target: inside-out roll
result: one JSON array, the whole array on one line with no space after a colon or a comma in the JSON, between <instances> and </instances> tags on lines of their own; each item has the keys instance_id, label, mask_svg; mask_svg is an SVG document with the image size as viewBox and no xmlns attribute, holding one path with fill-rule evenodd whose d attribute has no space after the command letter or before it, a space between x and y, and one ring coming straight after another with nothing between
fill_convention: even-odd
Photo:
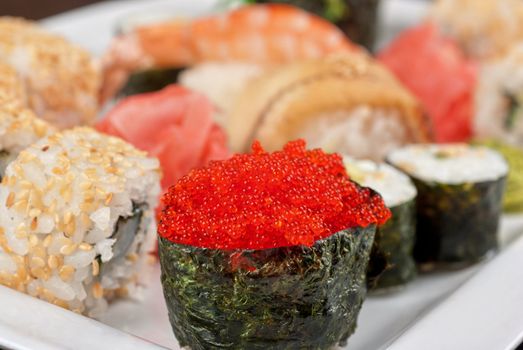
<instances>
[{"instance_id":1,"label":"inside-out roll","mask_svg":"<svg viewBox=\"0 0 523 350\"><path fill-rule=\"evenodd\" d=\"M47 32L34 22L12 17L0 17L0 62L8 65L16 71L22 82L27 98L27 106L33 110L38 116L61 128L72 127L78 125L90 124L96 116L98 111L98 92L101 81L101 77L99 67L86 51L70 43L60 36Z\"/></svg>"},{"instance_id":2,"label":"inside-out roll","mask_svg":"<svg viewBox=\"0 0 523 350\"><path fill-rule=\"evenodd\" d=\"M159 165L157 160L150 158L122 140L100 134L89 128L76 128L44 138L20 153L16 160L9 165L0 187L0 283L7 286L80 313L97 318L106 310L108 301L115 297L134 294L140 277L139 269L151 248L155 229L153 214L159 192Z\"/></svg>"},{"instance_id":3,"label":"inside-out roll","mask_svg":"<svg viewBox=\"0 0 523 350\"><path fill-rule=\"evenodd\" d=\"M360 158L381 159L390 151L405 144L430 140L430 127L418 103L406 89L382 66L371 58L361 55L334 55L334 56L291 64L267 73L250 83L239 96L228 120L229 138L234 151L243 151L252 140L259 139L264 146L270 150L277 149L290 140L298 138L305 138L310 146L338 152Z\"/></svg>"},{"instance_id":4,"label":"inside-out roll","mask_svg":"<svg viewBox=\"0 0 523 350\"><path fill-rule=\"evenodd\" d=\"M7 102L9 99L8 95L2 95L1 83L1 72L0 74L0 178L2 177L8 164L17 157L18 154L24 149L42 138L56 132L55 128L50 125L46 122L36 117L33 112L23 107L18 102ZM6 101L1 98L6 96Z\"/></svg>"},{"instance_id":5,"label":"inside-out roll","mask_svg":"<svg viewBox=\"0 0 523 350\"><path fill-rule=\"evenodd\" d=\"M27 95L21 79L17 73L10 65L0 62L0 104L8 102L15 102L21 105L27 105Z\"/></svg>"},{"instance_id":6,"label":"inside-out roll","mask_svg":"<svg viewBox=\"0 0 523 350\"><path fill-rule=\"evenodd\" d=\"M505 54L516 43L521 40L523 33L523 3L518 0L437 0L431 10L430 15L431 20L435 21L445 34L455 39L469 56L481 59L491 59Z\"/></svg>"},{"instance_id":7,"label":"inside-out roll","mask_svg":"<svg viewBox=\"0 0 523 350\"><path fill-rule=\"evenodd\" d=\"M475 116L474 123L476 135L481 138L496 138L523 147L523 68L521 63L523 62L523 42L513 48L508 55L499 60L484 65L481 72L475 98Z\"/></svg>"}]
</instances>

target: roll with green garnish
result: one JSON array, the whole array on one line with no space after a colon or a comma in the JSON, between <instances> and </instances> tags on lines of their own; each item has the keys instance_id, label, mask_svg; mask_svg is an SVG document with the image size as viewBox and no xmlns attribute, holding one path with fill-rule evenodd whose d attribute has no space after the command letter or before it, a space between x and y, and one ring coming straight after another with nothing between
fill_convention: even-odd
<instances>
[{"instance_id":1,"label":"roll with green garnish","mask_svg":"<svg viewBox=\"0 0 523 350\"><path fill-rule=\"evenodd\" d=\"M461 267L479 261L498 248L497 231L502 210L502 201L508 169L508 164L500 154L486 147L476 146L469 146L465 144L434 144L430 145L411 145L392 152L388 157L389 162L409 175L418 189L417 205L417 237L413 255L423 269L431 269L438 265L446 267Z\"/></svg>"}]
</instances>

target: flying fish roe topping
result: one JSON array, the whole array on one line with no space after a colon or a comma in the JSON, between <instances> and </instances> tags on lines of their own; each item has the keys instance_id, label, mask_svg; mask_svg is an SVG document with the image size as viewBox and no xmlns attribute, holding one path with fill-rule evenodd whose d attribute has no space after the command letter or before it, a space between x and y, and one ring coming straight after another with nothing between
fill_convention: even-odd
<instances>
[{"instance_id":1,"label":"flying fish roe topping","mask_svg":"<svg viewBox=\"0 0 523 350\"><path fill-rule=\"evenodd\" d=\"M267 153L257 141L252 146L252 153L236 155L228 160L211 162L207 167L193 170L177 182L163 197L165 208L161 216L159 235L175 243L214 249L263 249L298 245L311 246L316 242L346 228L363 227L373 224L383 224L390 216L390 212L379 195L350 181L343 165L341 157L335 154L326 154L321 149L306 150L304 140L298 140L287 144L282 151Z\"/></svg>"}]
</instances>

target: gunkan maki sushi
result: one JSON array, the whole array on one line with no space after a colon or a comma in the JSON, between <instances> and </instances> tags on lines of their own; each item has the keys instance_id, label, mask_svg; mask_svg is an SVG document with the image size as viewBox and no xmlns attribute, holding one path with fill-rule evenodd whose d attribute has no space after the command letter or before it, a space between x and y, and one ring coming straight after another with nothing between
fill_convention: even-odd
<instances>
[{"instance_id":1,"label":"gunkan maki sushi","mask_svg":"<svg viewBox=\"0 0 523 350\"><path fill-rule=\"evenodd\" d=\"M507 161L497 152L484 146L471 146L464 144L434 144L430 145L411 145L392 152L388 157L389 162L409 175L418 189L417 206L417 236L413 255L423 269L432 269L437 263L441 266L458 267L479 261L498 248L497 231L502 208L502 201L508 169Z\"/></svg>"},{"instance_id":2,"label":"gunkan maki sushi","mask_svg":"<svg viewBox=\"0 0 523 350\"><path fill-rule=\"evenodd\" d=\"M159 165L157 160L146 157L145 153L118 139L100 134L89 128L76 128L44 138L26 149L8 166L0 187L0 284L4 285L68 309L94 317L100 317L107 307L107 302L113 298L135 294L139 281L139 269L144 262L154 240L153 212L159 192Z\"/></svg>"},{"instance_id":3,"label":"gunkan maki sushi","mask_svg":"<svg viewBox=\"0 0 523 350\"><path fill-rule=\"evenodd\" d=\"M400 288L416 277L416 267L413 257L416 224L415 219L415 201L417 193L416 189L409 177L393 167L384 163L376 163L369 160L358 160L348 157L344 157L344 163L351 179L361 185L371 188L376 191L383 197L385 204L391 210L392 216L387 222L377 228L374 247L370 259L368 275L368 285L371 290L378 292L385 292Z\"/></svg>"},{"instance_id":4,"label":"gunkan maki sushi","mask_svg":"<svg viewBox=\"0 0 523 350\"><path fill-rule=\"evenodd\" d=\"M198 349L328 349L345 342L354 331L359 310L366 293L365 275L376 226L385 223L390 214L379 194L350 182L340 156L326 154L320 150L305 150L305 141L295 141L286 145L282 151L267 153L258 143L254 143L250 154L236 155L229 160L212 162L206 167L193 170L177 182L163 198L165 207L159 223L159 247L164 295L168 306L171 325L180 345Z\"/></svg>"}]
</instances>

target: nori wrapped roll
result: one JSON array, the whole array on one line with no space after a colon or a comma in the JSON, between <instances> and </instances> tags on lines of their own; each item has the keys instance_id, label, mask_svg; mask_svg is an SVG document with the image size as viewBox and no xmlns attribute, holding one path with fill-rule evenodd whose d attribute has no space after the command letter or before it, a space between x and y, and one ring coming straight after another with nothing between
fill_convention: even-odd
<instances>
[{"instance_id":1,"label":"nori wrapped roll","mask_svg":"<svg viewBox=\"0 0 523 350\"><path fill-rule=\"evenodd\" d=\"M132 73L126 83L116 95L120 98L143 93L158 91L171 84L176 83L180 74L185 68L159 68L157 69L152 69L139 71Z\"/></svg>"},{"instance_id":2,"label":"nori wrapped roll","mask_svg":"<svg viewBox=\"0 0 523 350\"><path fill-rule=\"evenodd\" d=\"M423 271L431 269L437 265L445 267L462 267L478 261L497 249L497 231L502 208L502 200L508 168L507 163L500 154L485 147L475 147L462 144L449 144L445 145L418 145L406 147L393 152L388 158L390 163L409 174L418 190L417 205L417 237L413 255Z\"/></svg>"},{"instance_id":3,"label":"nori wrapped roll","mask_svg":"<svg viewBox=\"0 0 523 350\"><path fill-rule=\"evenodd\" d=\"M337 25L350 39L372 51L375 42L378 17L378 9L380 0L279 0L254 0L245 2L270 3L284 3L300 7L312 13L319 15Z\"/></svg>"},{"instance_id":4,"label":"nori wrapped roll","mask_svg":"<svg viewBox=\"0 0 523 350\"><path fill-rule=\"evenodd\" d=\"M417 192L409 177L387 164L380 164L365 160L357 160L344 156L344 163L348 173L352 180L363 186L370 187L382 195L386 205L391 209L392 217L386 223L378 227L375 237L374 245L371 255L367 276L369 289L380 293L399 289L416 277L416 267L413 257L413 250L415 238L415 200Z\"/></svg>"},{"instance_id":5,"label":"nori wrapped roll","mask_svg":"<svg viewBox=\"0 0 523 350\"><path fill-rule=\"evenodd\" d=\"M365 276L376 225L384 223L391 215L380 196L372 190L358 186L349 180L339 156L325 154L320 150L306 151L304 141L288 143L282 152L267 153L255 142L252 154L238 155L226 161L212 162L208 167L194 170L172 187L164 197L165 206L159 226L162 282L172 328L181 346L189 346L193 349L328 349L345 342L355 329L357 316L366 293Z\"/></svg>"},{"instance_id":6,"label":"nori wrapped roll","mask_svg":"<svg viewBox=\"0 0 523 350\"><path fill-rule=\"evenodd\" d=\"M227 250L199 248L175 244L165 239L160 238L160 256L162 267L162 282L169 311L170 322L181 346L191 346L192 350L214 348L239 349L328 349L339 342L343 343L355 330L357 317L366 294L365 273L376 226L369 227L345 230L315 243L312 247L301 246L285 247L261 250Z\"/></svg>"}]
</instances>

